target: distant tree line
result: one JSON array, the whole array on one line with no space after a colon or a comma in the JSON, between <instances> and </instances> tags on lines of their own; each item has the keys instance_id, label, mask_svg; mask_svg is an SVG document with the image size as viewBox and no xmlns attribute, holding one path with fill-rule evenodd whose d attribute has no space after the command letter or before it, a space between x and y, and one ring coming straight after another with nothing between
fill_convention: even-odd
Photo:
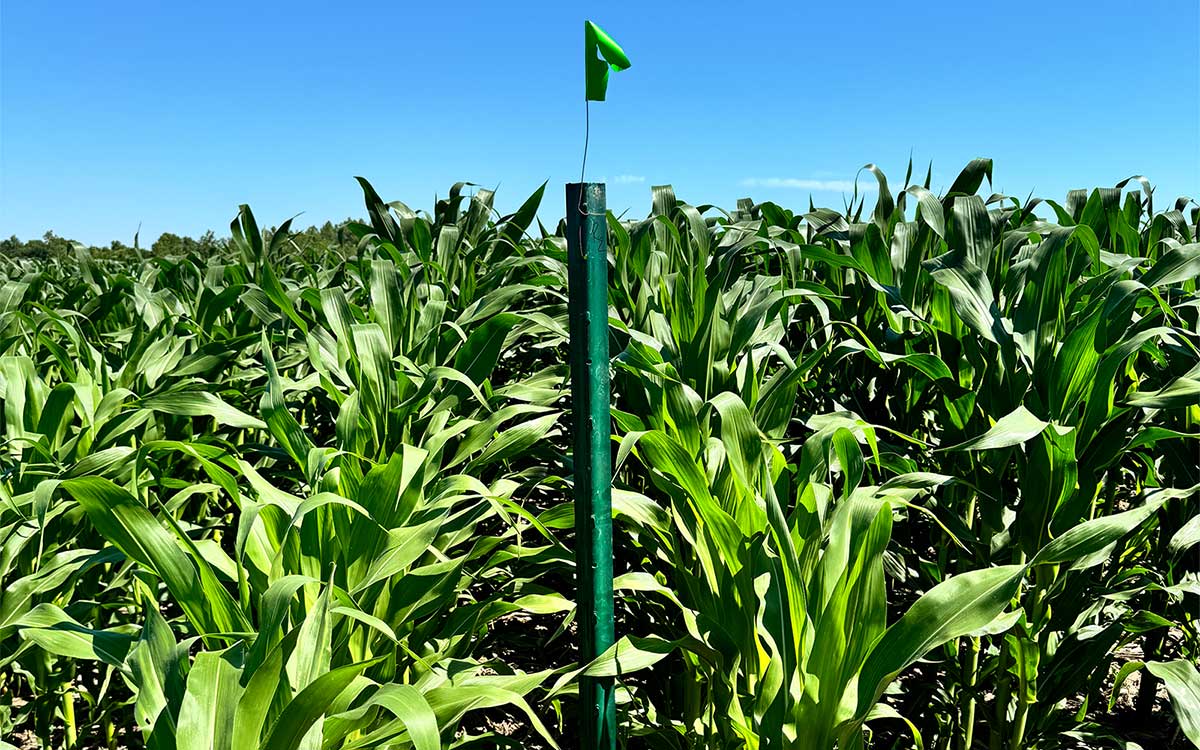
<instances>
[{"instance_id":1,"label":"distant tree line","mask_svg":"<svg viewBox=\"0 0 1200 750\"><path fill-rule=\"evenodd\" d=\"M0 256L12 258L25 257L46 259L71 257L74 253L76 244L82 244L95 258L132 259L142 256L180 256L196 253L202 255L214 254L223 250L229 242L228 238L216 236L210 229L198 238L167 232L162 234L147 248L140 246L136 238L132 247L116 239L106 246L98 246L75 242L48 231L39 239L23 240L14 235L0 241ZM344 229L353 219L348 219L337 224L327 221L319 227L313 226L293 233L292 240L300 250L305 252L352 247L356 244L354 237Z\"/></svg>"}]
</instances>

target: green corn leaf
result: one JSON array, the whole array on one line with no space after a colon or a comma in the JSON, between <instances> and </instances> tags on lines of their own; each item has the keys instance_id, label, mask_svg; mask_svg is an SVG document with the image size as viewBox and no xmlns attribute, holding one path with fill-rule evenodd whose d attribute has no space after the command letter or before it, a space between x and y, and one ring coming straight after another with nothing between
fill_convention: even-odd
<instances>
[{"instance_id":1,"label":"green corn leaf","mask_svg":"<svg viewBox=\"0 0 1200 750\"><path fill-rule=\"evenodd\" d=\"M22 637L36 644L48 653L74 659L99 661L121 669L125 669L125 658L134 641L133 635L112 630L95 630L83 626L60 608L50 603L41 603L12 623Z\"/></svg>"},{"instance_id":2,"label":"green corn leaf","mask_svg":"<svg viewBox=\"0 0 1200 750\"><path fill-rule=\"evenodd\" d=\"M1184 281L1193 280L1200 276L1200 243L1192 243L1172 249L1164 255L1139 279L1140 283L1149 288L1178 283Z\"/></svg>"},{"instance_id":3,"label":"green corn leaf","mask_svg":"<svg viewBox=\"0 0 1200 750\"><path fill-rule=\"evenodd\" d=\"M992 159L984 158L976 158L971 160L955 179L946 194L946 201L952 200L956 195L974 195L982 185L985 179L990 183L992 178L993 164Z\"/></svg>"},{"instance_id":4,"label":"green corn leaf","mask_svg":"<svg viewBox=\"0 0 1200 750\"><path fill-rule=\"evenodd\" d=\"M316 600L308 609L306 616L300 626L295 645L286 664L286 670L289 686L295 691L300 691L330 670L331 650L330 586L325 586Z\"/></svg>"},{"instance_id":5,"label":"green corn leaf","mask_svg":"<svg viewBox=\"0 0 1200 750\"><path fill-rule=\"evenodd\" d=\"M85 477L64 481L62 486L83 508L96 529L112 544L128 557L162 578L175 599L202 633L244 632L250 628L245 616L223 588L206 586L197 565L208 567L206 562L191 558L162 527L150 512L125 491L108 480L95 477Z\"/></svg>"},{"instance_id":6,"label":"green corn leaf","mask_svg":"<svg viewBox=\"0 0 1200 750\"><path fill-rule=\"evenodd\" d=\"M985 275L985 271L974 264L964 252L956 251L927 260L922 265L937 282L946 288L955 310L964 323L973 331L984 339L994 344L1009 344L1011 337L1002 325L993 293Z\"/></svg>"},{"instance_id":7,"label":"green corn leaf","mask_svg":"<svg viewBox=\"0 0 1200 750\"><path fill-rule=\"evenodd\" d=\"M1019 407L996 422L991 429L979 436L955 445L938 449L946 451L978 451L1005 448L1025 443L1040 434L1050 424L1037 418L1023 406Z\"/></svg>"},{"instance_id":8,"label":"green corn leaf","mask_svg":"<svg viewBox=\"0 0 1200 750\"><path fill-rule=\"evenodd\" d=\"M1188 377L1180 377L1160 389L1152 391L1137 391L1128 398L1129 405L1145 408L1168 409L1194 405L1200 405L1200 379Z\"/></svg>"},{"instance_id":9,"label":"green corn leaf","mask_svg":"<svg viewBox=\"0 0 1200 750\"><path fill-rule=\"evenodd\" d=\"M383 661L383 656L328 671L315 679L288 703L273 725L267 739L262 746L263 750L297 750L309 731L319 720L342 691L360 674L373 665Z\"/></svg>"},{"instance_id":10,"label":"green corn leaf","mask_svg":"<svg viewBox=\"0 0 1200 750\"><path fill-rule=\"evenodd\" d=\"M297 421L287 409L276 362L271 352L269 340L265 331L262 336L261 347L268 374L268 386L263 393L260 406L267 427L275 438L280 442L300 467L306 469L309 452L313 449L313 445Z\"/></svg>"},{"instance_id":11,"label":"green corn leaf","mask_svg":"<svg viewBox=\"0 0 1200 750\"><path fill-rule=\"evenodd\" d=\"M142 407L154 411L178 416L197 417L212 417L217 423L227 427L266 429L266 423L231 406L213 394L203 391L182 391L169 393L145 399L140 403Z\"/></svg>"},{"instance_id":12,"label":"green corn leaf","mask_svg":"<svg viewBox=\"0 0 1200 750\"><path fill-rule=\"evenodd\" d=\"M1166 502L1166 498L1150 501L1137 508L1113 515L1093 519L1072 528L1043 547L1031 560L1030 565L1063 563L1089 557L1101 551L1147 520ZM1091 564L1098 562L1091 559Z\"/></svg>"},{"instance_id":13,"label":"green corn leaf","mask_svg":"<svg viewBox=\"0 0 1200 750\"><path fill-rule=\"evenodd\" d=\"M897 622L887 629L870 651L860 673L855 717L865 716L891 681L905 668L937 646L987 626L1007 607L1025 573L1025 566L1009 565L972 571L951 577L923 594Z\"/></svg>"},{"instance_id":14,"label":"green corn leaf","mask_svg":"<svg viewBox=\"0 0 1200 750\"><path fill-rule=\"evenodd\" d=\"M951 250L962 250L968 263L986 274L993 249L991 220L982 199L975 195L954 197L951 214L953 218L947 239Z\"/></svg>"},{"instance_id":15,"label":"green corn leaf","mask_svg":"<svg viewBox=\"0 0 1200 750\"><path fill-rule=\"evenodd\" d=\"M236 646L222 651L202 652L197 655L188 674L186 691L180 709L177 732L179 750L234 750L234 711L244 689L239 682L241 673L240 662L241 646Z\"/></svg>"},{"instance_id":16,"label":"green corn leaf","mask_svg":"<svg viewBox=\"0 0 1200 750\"><path fill-rule=\"evenodd\" d=\"M1168 546L1170 551L1173 555L1177 555L1187 550L1200 543L1200 515L1196 515L1191 518L1172 536Z\"/></svg>"},{"instance_id":17,"label":"green corn leaf","mask_svg":"<svg viewBox=\"0 0 1200 750\"><path fill-rule=\"evenodd\" d=\"M482 383L490 377L497 363L507 335L520 321L520 317L513 313L501 313L490 318L473 332L464 343L455 358L454 368L476 383Z\"/></svg>"},{"instance_id":18,"label":"green corn leaf","mask_svg":"<svg viewBox=\"0 0 1200 750\"><path fill-rule=\"evenodd\" d=\"M138 642L126 658L132 674L132 681L137 686L135 716L144 733L155 735L158 741L169 743L175 741L176 727L173 711L181 704L185 688L184 676L187 664L186 646L178 645L168 624L155 605L145 607L146 614Z\"/></svg>"},{"instance_id":19,"label":"green corn leaf","mask_svg":"<svg viewBox=\"0 0 1200 750\"><path fill-rule=\"evenodd\" d=\"M536 216L547 184L545 181L521 206L513 215L503 222L503 229L501 236L511 248L515 249L521 247L521 241L523 236Z\"/></svg>"},{"instance_id":20,"label":"green corn leaf","mask_svg":"<svg viewBox=\"0 0 1200 750\"><path fill-rule=\"evenodd\" d=\"M296 628L266 652L264 657L246 668L251 673L234 712L233 735L258 747L265 726L285 673L284 667L285 655L293 646L301 630Z\"/></svg>"},{"instance_id":21,"label":"green corn leaf","mask_svg":"<svg viewBox=\"0 0 1200 750\"><path fill-rule=\"evenodd\" d=\"M1171 699L1172 708L1183 732L1194 745L1200 748L1200 674L1194 664L1184 659L1178 659L1170 662L1148 662L1144 665L1150 673L1162 680Z\"/></svg>"},{"instance_id":22,"label":"green corn leaf","mask_svg":"<svg viewBox=\"0 0 1200 750\"><path fill-rule=\"evenodd\" d=\"M425 697L418 689L410 685L391 684L382 686L370 699L369 704L382 706L392 713L402 724L406 730L415 750L438 750L442 745L436 716Z\"/></svg>"}]
</instances>

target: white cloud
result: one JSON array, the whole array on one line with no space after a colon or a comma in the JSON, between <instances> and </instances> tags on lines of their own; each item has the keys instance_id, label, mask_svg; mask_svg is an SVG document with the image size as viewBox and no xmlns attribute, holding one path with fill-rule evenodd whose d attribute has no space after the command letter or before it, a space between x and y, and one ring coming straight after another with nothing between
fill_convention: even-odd
<instances>
[{"instance_id":1,"label":"white cloud","mask_svg":"<svg viewBox=\"0 0 1200 750\"><path fill-rule=\"evenodd\" d=\"M821 192L854 192L854 184L853 180L827 180L771 177L772 178L746 178L741 181L742 187L781 188L807 190ZM858 186L859 193L875 190L877 186L873 179L865 181L860 180Z\"/></svg>"},{"instance_id":2,"label":"white cloud","mask_svg":"<svg viewBox=\"0 0 1200 750\"><path fill-rule=\"evenodd\" d=\"M646 181L646 177L640 175L622 174L614 177L611 181L615 184L634 184L643 183Z\"/></svg>"}]
</instances>

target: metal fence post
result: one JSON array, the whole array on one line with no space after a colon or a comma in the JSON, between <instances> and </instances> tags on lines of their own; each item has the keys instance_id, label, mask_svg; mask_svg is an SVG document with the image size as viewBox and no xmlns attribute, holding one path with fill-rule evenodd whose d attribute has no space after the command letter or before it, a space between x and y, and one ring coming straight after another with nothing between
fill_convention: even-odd
<instances>
[{"instance_id":1,"label":"metal fence post","mask_svg":"<svg viewBox=\"0 0 1200 750\"><path fill-rule=\"evenodd\" d=\"M601 183L572 183L566 185L568 264L568 299L570 343L577 580L578 590L577 619L580 636L580 660L585 665L614 644L611 496L612 467L608 327L607 230L605 185ZM580 683L581 750L613 750L615 746L616 716L613 678L583 678Z\"/></svg>"}]
</instances>

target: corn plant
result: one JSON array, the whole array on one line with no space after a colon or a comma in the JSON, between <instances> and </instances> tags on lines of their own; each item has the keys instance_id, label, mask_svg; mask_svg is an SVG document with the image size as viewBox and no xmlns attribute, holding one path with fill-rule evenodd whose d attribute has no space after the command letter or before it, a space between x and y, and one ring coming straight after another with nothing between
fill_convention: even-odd
<instances>
[{"instance_id":1,"label":"corn plant","mask_svg":"<svg viewBox=\"0 0 1200 750\"><path fill-rule=\"evenodd\" d=\"M984 194L994 166L975 159L940 196L909 170L899 190L872 164L873 208L856 193L844 207L793 209L744 199L731 211L684 203L668 185L653 188L650 216L629 222L609 215L618 645L590 665L575 664L564 229L537 223L545 185L507 216L495 212L492 192L459 182L427 212L384 200L361 178L366 220L344 226L345 241L327 249L297 244L290 223L265 229L243 205L218 251L161 257L0 258L0 433L0 733L47 747L303 748L572 746L579 674L617 676L622 745L661 748L1058 748L1200 741L1198 452L1200 412L1200 209L1187 199L1164 204L1143 177L1055 201Z\"/></svg>"}]
</instances>

